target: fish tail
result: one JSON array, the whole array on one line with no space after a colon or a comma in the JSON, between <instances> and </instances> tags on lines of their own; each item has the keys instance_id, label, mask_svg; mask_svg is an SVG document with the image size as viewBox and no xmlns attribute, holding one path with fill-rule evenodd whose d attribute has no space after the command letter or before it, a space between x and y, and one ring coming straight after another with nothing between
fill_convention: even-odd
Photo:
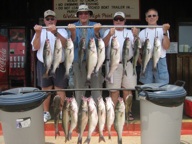
<instances>
[{"instance_id":1,"label":"fish tail","mask_svg":"<svg viewBox=\"0 0 192 144\"><path fill-rule=\"evenodd\" d=\"M110 82L110 77L106 76L108 77L105 77L105 81Z\"/></svg>"},{"instance_id":2,"label":"fish tail","mask_svg":"<svg viewBox=\"0 0 192 144\"><path fill-rule=\"evenodd\" d=\"M92 79L88 78L85 83L85 86L90 86L91 82L91 80Z\"/></svg>"},{"instance_id":3,"label":"fish tail","mask_svg":"<svg viewBox=\"0 0 192 144\"><path fill-rule=\"evenodd\" d=\"M90 142L90 138L88 138L83 142L89 144Z\"/></svg>"},{"instance_id":4,"label":"fish tail","mask_svg":"<svg viewBox=\"0 0 192 144\"><path fill-rule=\"evenodd\" d=\"M104 136L102 135L100 135L99 140L99 142L104 141L102 142L106 142Z\"/></svg>"},{"instance_id":5,"label":"fish tail","mask_svg":"<svg viewBox=\"0 0 192 144\"><path fill-rule=\"evenodd\" d=\"M78 137L78 139L77 144L82 144L82 137Z\"/></svg>"},{"instance_id":6,"label":"fish tail","mask_svg":"<svg viewBox=\"0 0 192 144\"><path fill-rule=\"evenodd\" d=\"M45 73L44 73L42 77L44 78L48 78L49 77L47 72Z\"/></svg>"}]
</instances>

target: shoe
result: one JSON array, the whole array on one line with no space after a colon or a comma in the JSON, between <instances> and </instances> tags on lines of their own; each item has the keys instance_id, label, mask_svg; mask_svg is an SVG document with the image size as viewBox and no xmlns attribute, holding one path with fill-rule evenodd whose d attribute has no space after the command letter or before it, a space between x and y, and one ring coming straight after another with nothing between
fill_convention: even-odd
<instances>
[{"instance_id":1,"label":"shoe","mask_svg":"<svg viewBox=\"0 0 192 144\"><path fill-rule=\"evenodd\" d=\"M133 118L132 112L129 112L128 116L128 120L131 121L133 121L134 120L134 116Z\"/></svg>"},{"instance_id":2,"label":"shoe","mask_svg":"<svg viewBox=\"0 0 192 144\"><path fill-rule=\"evenodd\" d=\"M49 112L44 112L44 121L45 123L51 119L51 116Z\"/></svg>"},{"instance_id":3,"label":"shoe","mask_svg":"<svg viewBox=\"0 0 192 144\"><path fill-rule=\"evenodd\" d=\"M59 117L62 121L62 111L60 111Z\"/></svg>"}]
</instances>

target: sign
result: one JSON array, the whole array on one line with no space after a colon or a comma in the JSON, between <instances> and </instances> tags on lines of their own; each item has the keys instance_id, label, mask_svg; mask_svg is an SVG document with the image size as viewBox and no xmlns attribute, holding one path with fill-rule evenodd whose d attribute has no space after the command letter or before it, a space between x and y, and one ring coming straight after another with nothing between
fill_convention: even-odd
<instances>
[{"instance_id":1,"label":"sign","mask_svg":"<svg viewBox=\"0 0 192 144\"><path fill-rule=\"evenodd\" d=\"M113 19L113 16L115 12L120 11L124 12L126 16L126 19L133 20L138 20L140 19L139 10L140 9L139 5L139 0L96 0L54 0L54 10L56 13L58 21L59 20L77 20L76 13L78 9L79 5L83 4L87 4L92 11L93 11L93 16L90 18L93 19L104 20Z\"/></svg>"},{"instance_id":2,"label":"sign","mask_svg":"<svg viewBox=\"0 0 192 144\"><path fill-rule=\"evenodd\" d=\"M170 46L168 50L167 49L166 53L178 53L178 42L170 42Z\"/></svg>"}]
</instances>

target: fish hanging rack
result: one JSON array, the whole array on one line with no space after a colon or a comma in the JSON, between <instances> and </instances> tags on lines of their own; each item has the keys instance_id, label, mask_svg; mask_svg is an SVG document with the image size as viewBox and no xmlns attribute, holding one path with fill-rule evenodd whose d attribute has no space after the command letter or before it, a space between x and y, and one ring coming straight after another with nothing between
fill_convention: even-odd
<instances>
[{"instance_id":1,"label":"fish hanging rack","mask_svg":"<svg viewBox=\"0 0 192 144\"><path fill-rule=\"evenodd\" d=\"M161 28L164 26L160 25L102 25L99 27L104 28L115 28L113 27L118 28L123 28L121 27L126 28L135 28L133 27L138 28ZM92 28L95 26L90 26L86 25L88 26L76 26L76 28ZM56 26L56 28L68 28L68 26ZM43 26L42 28L49 28L47 26Z\"/></svg>"},{"instance_id":2,"label":"fish hanging rack","mask_svg":"<svg viewBox=\"0 0 192 144\"><path fill-rule=\"evenodd\" d=\"M103 91L108 90L106 91L113 90L134 90L136 89L132 89L128 88L130 89L124 88L80 88L82 89L78 88L80 89L64 89L50 90L42 90L28 91L22 91L22 93L38 92L50 92L65 91L73 91L71 92L76 91ZM157 91L166 91L166 89L164 88L152 88L154 89L149 88L145 88L145 90L149 90L150 92L150 90Z\"/></svg>"}]
</instances>

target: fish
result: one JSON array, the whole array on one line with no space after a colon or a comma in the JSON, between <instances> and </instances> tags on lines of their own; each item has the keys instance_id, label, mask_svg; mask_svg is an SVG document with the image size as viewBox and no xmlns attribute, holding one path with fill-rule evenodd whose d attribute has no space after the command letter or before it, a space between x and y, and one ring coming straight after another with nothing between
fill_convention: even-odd
<instances>
[{"instance_id":1,"label":"fish","mask_svg":"<svg viewBox=\"0 0 192 144\"><path fill-rule=\"evenodd\" d=\"M106 113L106 125L108 132L108 139L111 139L111 126L113 125L115 117L114 106L114 104L110 96L105 98L106 102L105 101Z\"/></svg>"},{"instance_id":2,"label":"fish","mask_svg":"<svg viewBox=\"0 0 192 144\"><path fill-rule=\"evenodd\" d=\"M74 58L74 44L71 38L68 38L66 44L66 46L64 50L65 58L65 63L64 61L66 71L65 72L65 78L68 78L69 80L69 71L72 66Z\"/></svg>"},{"instance_id":3,"label":"fish","mask_svg":"<svg viewBox=\"0 0 192 144\"><path fill-rule=\"evenodd\" d=\"M97 48L98 59L97 64L95 70L95 75L98 76L98 73L102 66L105 60L105 44L102 38L98 38L98 50Z\"/></svg>"},{"instance_id":4,"label":"fish","mask_svg":"<svg viewBox=\"0 0 192 144\"><path fill-rule=\"evenodd\" d=\"M58 38L56 38L54 48L53 59L52 63L52 67L50 75L54 77L55 76L55 72L56 70L59 66L59 65L62 61L62 56L63 50L61 40Z\"/></svg>"},{"instance_id":5,"label":"fish","mask_svg":"<svg viewBox=\"0 0 192 144\"><path fill-rule=\"evenodd\" d=\"M84 58L84 57L86 54L86 39L85 38L81 38L79 45L78 56L79 68L81 72L82 65Z\"/></svg>"},{"instance_id":6,"label":"fish","mask_svg":"<svg viewBox=\"0 0 192 144\"><path fill-rule=\"evenodd\" d=\"M154 40L153 55L153 70L156 71L157 69L157 64L161 56L161 42L159 38L157 37L155 37Z\"/></svg>"},{"instance_id":7,"label":"fish","mask_svg":"<svg viewBox=\"0 0 192 144\"><path fill-rule=\"evenodd\" d=\"M91 136L96 127L98 123L98 117L96 104L93 98L91 97L89 97L88 100L88 134L86 140L85 139L84 143L90 144L91 138Z\"/></svg>"},{"instance_id":8,"label":"fish","mask_svg":"<svg viewBox=\"0 0 192 144\"><path fill-rule=\"evenodd\" d=\"M126 69L127 63L129 60L129 51L131 48L131 42L129 38L130 37L126 37L123 44L122 60L123 66L123 71L126 76L127 76L127 72Z\"/></svg>"},{"instance_id":9,"label":"fish","mask_svg":"<svg viewBox=\"0 0 192 144\"><path fill-rule=\"evenodd\" d=\"M53 107L54 119L55 133L55 140L58 134L59 135L60 135L59 128L58 129L59 121L60 107L60 105L61 99L59 95L56 95L53 99L53 105L54 109Z\"/></svg>"},{"instance_id":10,"label":"fish","mask_svg":"<svg viewBox=\"0 0 192 144\"><path fill-rule=\"evenodd\" d=\"M69 141L68 140L69 125L70 118L69 111L70 103L70 99L66 97L63 105L62 114L62 127L64 131L65 137L65 142Z\"/></svg>"},{"instance_id":11,"label":"fish","mask_svg":"<svg viewBox=\"0 0 192 144\"><path fill-rule=\"evenodd\" d=\"M97 50L95 40L94 38L90 38L87 51L87 62L86 60L87 64L86 62L87 66L87 73L86 84L90 85L91 76L94 71L95 68L97 63L98 58L97 55Z\"/></svg>"},{"instance_id":12,"label":"fish","mask_svg":"<svg viewBox=\"0 0 192 144\"><path fill-rule=\"evenodd\" d=\"M68 140L71 140L72 138L72 133L75 128L76 128L78 120L78 107L75 97L71 97L70 100L69 112L70 118L70 126L68 134Z\"/></svg>"},{"instance_id":13,"label":"fish","mask_svg":"<svg viewBox=\"0 0 192 144\"><path fill-rule=\"evenodd\" d=\"M125 121L125 105L123 99L124 98L119 97L118 100L117 104L115 108L115 116L114 123L114 127L117 133L118 139L118 144L122 144L122 134Z\"/></svg>"},{"instance_id":14,"label":"fish","mask_svg":"<svg viewBox=\"0 0 192 144\"><path fill-rule=\"evenodd\" d=\"M133 60L133 75L136 75L136 70L137 62L139 58L140 51L141 45L141 41L139 37L135 37L137 38L134 40L134 44L133 51L134 49Z\"/></svg>"},{"instance_id":15,"label":"fish","mask_svg":"<svg viewBox=\"0 0 192 144\"><path fill-rule=\"evenodd\" d=\"M108 72L106 77L105 78L106 81L110 82L111 77L116 69L117 69L120 61L120 45L116 36L113 36L111 42L110 58L110 62L109 66L110 64L109 72Z\"/></svg>"},{"instance_id":16,"label":"fish","mask_svg":"<svg viewBox=\"0 0 192 144\"><path fill-rule=\"evenodd\" d=\"M52 63L53 55L51 51L50 43L49 39L46 39L44 46L43 52L43 56L44 66L46 70L44 74L43 73L43 78L48 78L49 71L51 67Z\"/></svg>"},{"instance_id":17,"label":"fish","mask_svg":"<svg viewBox=\"0 0 192 144\"><path fill-rule=\"evenodd\" d=\"M78 139L77 144L82 144L82 140L83 134L88 122L88 98L87 98L84 96L82 96L81 103L78 114Z\"/></svg>"},{"instance_id":18,"label":"fish","mask_svg":"<svg viewBox=\"0 0 192 144\"><path fill-rule=\"evenodd\" d=\"M98 121L99 135L99 142L103 141L106 142L104 137L103 132L105 126L106 118L106 110L105 103L102 96L101 96L97 98L97 102L98 116Z\"/></svg>"},{"instance_id":19,"label":"fish","mask_svg":"<svg viewBox=\"0 0 192 144\"><path fill-rule=\"evenodd\" d=\"M142 51L142 73L140 74L144 75L147 65L151 57L152 53L152 47L150 43L150 40L147 38L144 43L144 45Z\"/></svg>"}]
</instances>

